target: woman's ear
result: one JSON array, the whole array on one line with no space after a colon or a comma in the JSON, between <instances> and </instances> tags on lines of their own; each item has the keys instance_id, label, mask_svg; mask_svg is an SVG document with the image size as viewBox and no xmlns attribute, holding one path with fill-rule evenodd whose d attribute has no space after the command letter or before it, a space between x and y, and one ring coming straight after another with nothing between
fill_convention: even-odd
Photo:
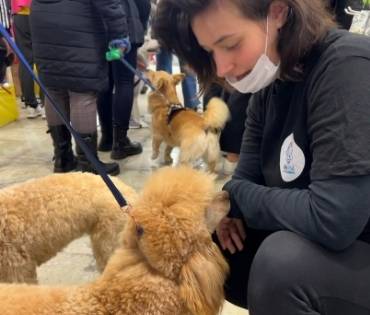
<instances>
[{"instance_id":1,"label":"woman's ear","mask_svg":"<svg viewBox=\"0 0 370 315\"><path fill-rule=\"evenodd\" d=\"M277 30L281 28L285 25L289 11L289 7L286 2L279 0L275 0L270 4L269 13L268 15L270 20L270 23L273 23Z\"/></svg>"},{"instance_id":2,"label":"woman's ear","mask_svg":"<svg viewBox=\"0 0 370 315\"><path fill-rule=\"evenodd\" d=\"M213 315L218 314L224 302L224 292L223 287L229 268L217 245L210 240L209 242L209 246L203 247L201 252L197 252L191 256L186 264L182 268L180 276L180 295L185 305L191 314Z\"/></svg>"}]
</instances>

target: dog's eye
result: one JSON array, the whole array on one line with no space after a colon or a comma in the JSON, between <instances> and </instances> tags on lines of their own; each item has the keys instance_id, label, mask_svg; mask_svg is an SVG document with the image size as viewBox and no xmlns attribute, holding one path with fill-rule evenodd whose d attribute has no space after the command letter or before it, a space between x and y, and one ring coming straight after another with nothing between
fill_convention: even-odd
<instances>
[{"instance_id":1,"label":"dog's eye","mask_svg":"<svg viewBox=\"0 0 370 315\"><path fill-rule=\"evenodd\" d=\"M138 225L137 224L136 229L137 237L139 238L144 234L144 230L142 226Z\"/></svg>"}]
</instances>

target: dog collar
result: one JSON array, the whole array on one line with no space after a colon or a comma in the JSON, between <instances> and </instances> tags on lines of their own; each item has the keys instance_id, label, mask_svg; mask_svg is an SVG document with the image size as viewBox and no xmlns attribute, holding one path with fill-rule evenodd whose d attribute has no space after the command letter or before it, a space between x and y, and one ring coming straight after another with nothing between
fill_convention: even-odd
<instances>
[{"instance_id":1,"label":"dog collar","mask_svg":"<svg viewBox=\"0 0 370 315\"><path fill-rule=\"evenodd\" d=\"M180 104L171 104L168 110L167 117L167 124L171 124L170 123L175 116L177 114L181 111L186 110L186 108Z\"/></svg>"}]
</instances>

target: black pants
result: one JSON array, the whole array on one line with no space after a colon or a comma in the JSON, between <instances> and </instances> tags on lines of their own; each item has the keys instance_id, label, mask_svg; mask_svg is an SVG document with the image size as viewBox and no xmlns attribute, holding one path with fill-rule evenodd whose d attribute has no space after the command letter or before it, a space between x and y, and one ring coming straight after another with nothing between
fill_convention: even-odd
<instances>
[{"instance_id":1,"label":"black pants","mask_svg":"<svg viewBox=\"0 0 370 315\"><path fill-rule=\"evenodd\" d=\"M133 104L134 90L134 75L124 64L119 61L113 61L112 67L114 83L115 87L115 91L113 99L113 124L121 127L126 130L128 130L129 122L131 114ZM135 69L137 64L137 46L133 44L131 49L125 56L125 58Z\"/></svg>"},{"instance_id":2,"label":"black pants","mask_svg":"<svg viewBox=\"0 0 370 315\"><path fill-rule=\"evenodd\" d=\"M109 63L109 86L107 90L103 91L98 94L97 103L97 109L102 132L104 132L107 137L112 137L112 121L113 117L112 115L113 97L113 93L114 85L112 69L112 63Z\"/></svg>"},{"instance_id":3,"label":"black pants","mask_svg":"<svg viewBox=\"0 0 370 315\"><path fill-rule=\"evenodd\" d=\"M14 25L15 39L17 44L21 51L24 55L29 65L33 68L34 62L33 57L32 44L32 40L30 26L29 16L25 15L15 14L14 17ZM37 102L34 91L34 82L31 76L26 69L22 64L20 64L19 71L19 75L22 93L23 98L26 105L36 108L37 106Z\"/></svg>"},{"instance_id":4,"label":"black pants","mask_svg":"<svg viewBox=\"0 0 370 315\"><path fill-rule=\"evenodd\" d=\"M221 133L220 140L220 147L222 151L227 152L233 153L240 154L242 139L244 133L245 127L245 122L247 114L247 110L248 104L251 94L244 94L234 91L224 100L227 104L230 111L231 118L226 124L224 128Z\"/></svg>"},{"instance_id":5,"label":"black pants","mask_svg":"<svg viewBox=\"0 0 370 315\"><path fill-rule=\"evenodd\" d=\"M245 250L239 253L232 255L225 253L231 269L230 275L225 285L226 298L231 302L245 308L249 308L250 315L316 315L320 314L331 315L370 315L370 245L361 241L357 241L349 248L340 252L332 252L294 233L285 231L277 232L270 235L266 232L252 230L248 229Z\"/></svg>"}]
</instances>

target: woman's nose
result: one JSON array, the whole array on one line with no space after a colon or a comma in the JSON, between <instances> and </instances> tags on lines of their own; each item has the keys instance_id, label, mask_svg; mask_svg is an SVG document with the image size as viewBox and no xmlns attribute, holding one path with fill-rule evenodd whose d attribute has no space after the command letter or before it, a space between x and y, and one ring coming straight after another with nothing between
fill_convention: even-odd
<instances>
[{"instance_id":1,"label":"woman's nose","mask_svg":"<svg viewBox=\"0 0 370 315\"><path fill-rule=\"evenodd\" d=\"M230 57L225 55L226 54L218 53L214 52L213 56L216 67L217 76L220 77L226 77L231 75L231 71L233 70L234 66L231 58Z\"/></svg>"}]
</instances>

